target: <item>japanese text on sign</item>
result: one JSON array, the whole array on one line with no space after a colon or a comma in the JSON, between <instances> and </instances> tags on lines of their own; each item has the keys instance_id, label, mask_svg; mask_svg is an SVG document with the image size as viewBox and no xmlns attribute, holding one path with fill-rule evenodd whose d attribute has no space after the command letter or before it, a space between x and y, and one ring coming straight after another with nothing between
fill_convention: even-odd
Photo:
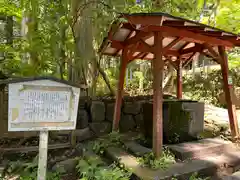
<instances>
[{"instance_id":1,"label":"japanese text on sign","mask_svg":"<svg viewBox=\"0 0 240 180\"><path fill-rule=\"evenodd\" d=\"M70 110L69 103L71 94L69 93L71 92L44 91L28 90L24 90L20 95L21 106L20 109L21 114L19 115L23 118L20 118L22 122L54 122L65 121L69 120Z\"/></svg>"}]
</instances>

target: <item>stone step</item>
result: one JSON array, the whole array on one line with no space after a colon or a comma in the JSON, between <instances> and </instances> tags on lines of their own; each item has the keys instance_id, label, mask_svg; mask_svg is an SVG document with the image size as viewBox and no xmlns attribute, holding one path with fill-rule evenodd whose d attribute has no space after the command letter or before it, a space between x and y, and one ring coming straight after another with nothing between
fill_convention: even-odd
<instances>
[{"instance_id":1,"label":"stone step","mask_svg":"<svg viewBox=\"0 0 240 180\"><path fill-rule=\"evenodd\" d=\"M174 164L167 169L165 170L154 170L147 167L143 167L140 163L137 158L123 150L124 149L114 147L111 147L107 148L107 155L112 161L116 161L124 165L125 168L129 169L137 176L141 179L148 180L156 180L154 179L163 180L167 180L173 178L171 177L176 177L182 179L188 179L193 173L197 172L201 175L210 176L214 174L217 170L216 166L214 163L204 160L193 160L188 162L182 163L178 163Z\"/></svg>"},{"instance_id":2,"label":"stone step","mask_svg":"<svg viewBox=\"0 0 240 180\"><path fill-rule=\"evenodd\" d=\"M152 152L152 150L141 145L135 141L124 141L123 143L127 149L133 153L134 155L138 156L142 156L148 153Z\"/></svg>"},{"instance_id":3,"label":"stone step","mask_svg":"<svg viewBox=\"0 0 240 180\"><path fill-rule=\"evenodd\" d=\"M92 150L92 146L91 142L87 142L85 143L81 143L77 144L76 149L79 150L82 154L83 159L89 163L91 164L93 163L99 166L107 166L107 162L104 161L102 157L98 155Z\"/></svg>"},{"instance_id":4,"label":"stone step","mask_svg":"<svg viewBox=\"0 0 240 180\"><path fill-rule=\"evenodd\" d=\"M211 155L220 155L233 147L233 145L230 141L226 141L219 138L207 138L209 139L205 139L197 141L188 142L177 144L171 145L167 145L167 146L178 159L183 160L190 159L194 159L203 157Z\"/></svg>"},{"instance_id":5,"label":"stone step","mask_svg":"<svg viewBox=\"0 0 240 180\"><path fill-rule=\"evenodd\" d=\"M93 163L99 166L107 166L107 164L100 156L96 154L92 151L88 149L89 150L87 150L83 152L83 156L84 160L85 160L91 164L92 163Z\"/></svg>"},{"instance_id":6,"label":"stone step","mask_svg":"<svg viewBox=\"0 0 240 180\"><path fill-rule=\"evenodd\" d=\"M240 168L240 150L238 149L234 149L230 150L221 155L217 156L213 156L213 155L203 157L199 160L208 161L216 165L217 168L220 169L224 170L226 173L230 174L235 172L239 170Z\"/></svg>"},{"instance_id":7,"label":"stone step","mask_svg":"<svg viewBox=\"0 0 240 180\"><path fill-rule=\"evenodd\" d=\"M232 174L233 175L223 177L222 180L240 180L240 171L238 171Z\"/></svg>"}]
</instances>

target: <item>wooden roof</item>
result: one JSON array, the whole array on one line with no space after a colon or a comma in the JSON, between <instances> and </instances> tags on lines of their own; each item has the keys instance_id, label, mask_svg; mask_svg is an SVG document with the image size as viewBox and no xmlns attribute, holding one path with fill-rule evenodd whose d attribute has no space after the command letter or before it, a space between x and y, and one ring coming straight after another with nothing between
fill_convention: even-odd
<instances>
[{"instance_id":1,"label":"wooden roof","mask_svg":"<svg viewBox=\"0 0 240 180\"><path fill-rule=\"evenodd\" d=\"M104 40L100 48L100 53L104 55L117 56L121 56L123 48L127 46L130 52L129 61L136 59L142 59L151 60L154 58L152 47L154 43L154 31L161 31L164 37L163 42L163 48L164 60L176 61L178 57L187 62L194 56L197 51L211 57L218 62L217 54L217 46L223 46L230 48L240 45L240 37L236 34L215 28L204 24L163 13L135 13L133 14L122 14L111 26L108 36Z\"/></svg>"}]
</instances>

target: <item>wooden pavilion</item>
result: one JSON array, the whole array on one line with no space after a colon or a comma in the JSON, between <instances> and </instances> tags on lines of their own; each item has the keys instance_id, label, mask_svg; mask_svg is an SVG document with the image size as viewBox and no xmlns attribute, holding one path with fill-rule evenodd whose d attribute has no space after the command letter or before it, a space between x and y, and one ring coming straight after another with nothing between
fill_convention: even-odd
<instances>
[{"instance_id":1,"label":"wooden pavilion","mask_svg":"<svg viewBox=\"0 0 240 180\"><path fill-rule=\"evenodd\" d=\"M201 53L211 58L221 66L224 84L224 88L228 111L231 131L233 137L238 137L239 133L235 106L232 98L233 90L231 78L229 75L228 60L226 50L240 45L240 38L238 35L192 21L163 13L135 13L133 14L123 14L112 24L107 36L104 40L100 48L100 53L104 55L117 56L121 56L121 62L118 89L116 97L115 110L114 115L113 130L118 130L119 124L125 75L127 64L134 60L139 59L152 60L153 74L153 151L156 157L160 157L162 146L162 127L163 123L162 112L163 96L162 83L163 79L162 72L164 67L164 63L171 63L177 72L177 96L180 100L182 97L182 68L191 62L196 53Z\"/></svg>"}]
</instances>

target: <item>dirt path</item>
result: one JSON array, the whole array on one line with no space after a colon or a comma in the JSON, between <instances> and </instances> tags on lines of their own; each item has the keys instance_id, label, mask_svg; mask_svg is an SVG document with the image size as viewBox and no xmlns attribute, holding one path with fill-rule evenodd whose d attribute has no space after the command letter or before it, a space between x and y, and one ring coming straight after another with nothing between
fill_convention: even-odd
<instances>
[{"instance_id":1,"label":"dirt path","mask_svg":"<svg viewBox=\"0 0 240 180\"><path fill-rule=\"evenodd\" d=\"M204 117L205 121L212 121L217 124L229 124L229 121L227 109L216 107L212 105L205 104L205 113ZM240 121L240 114L240 110L237 110L238 121ZM238 122L240 128L240 122L239 123Z\"/></svg>"}]
</instances>

